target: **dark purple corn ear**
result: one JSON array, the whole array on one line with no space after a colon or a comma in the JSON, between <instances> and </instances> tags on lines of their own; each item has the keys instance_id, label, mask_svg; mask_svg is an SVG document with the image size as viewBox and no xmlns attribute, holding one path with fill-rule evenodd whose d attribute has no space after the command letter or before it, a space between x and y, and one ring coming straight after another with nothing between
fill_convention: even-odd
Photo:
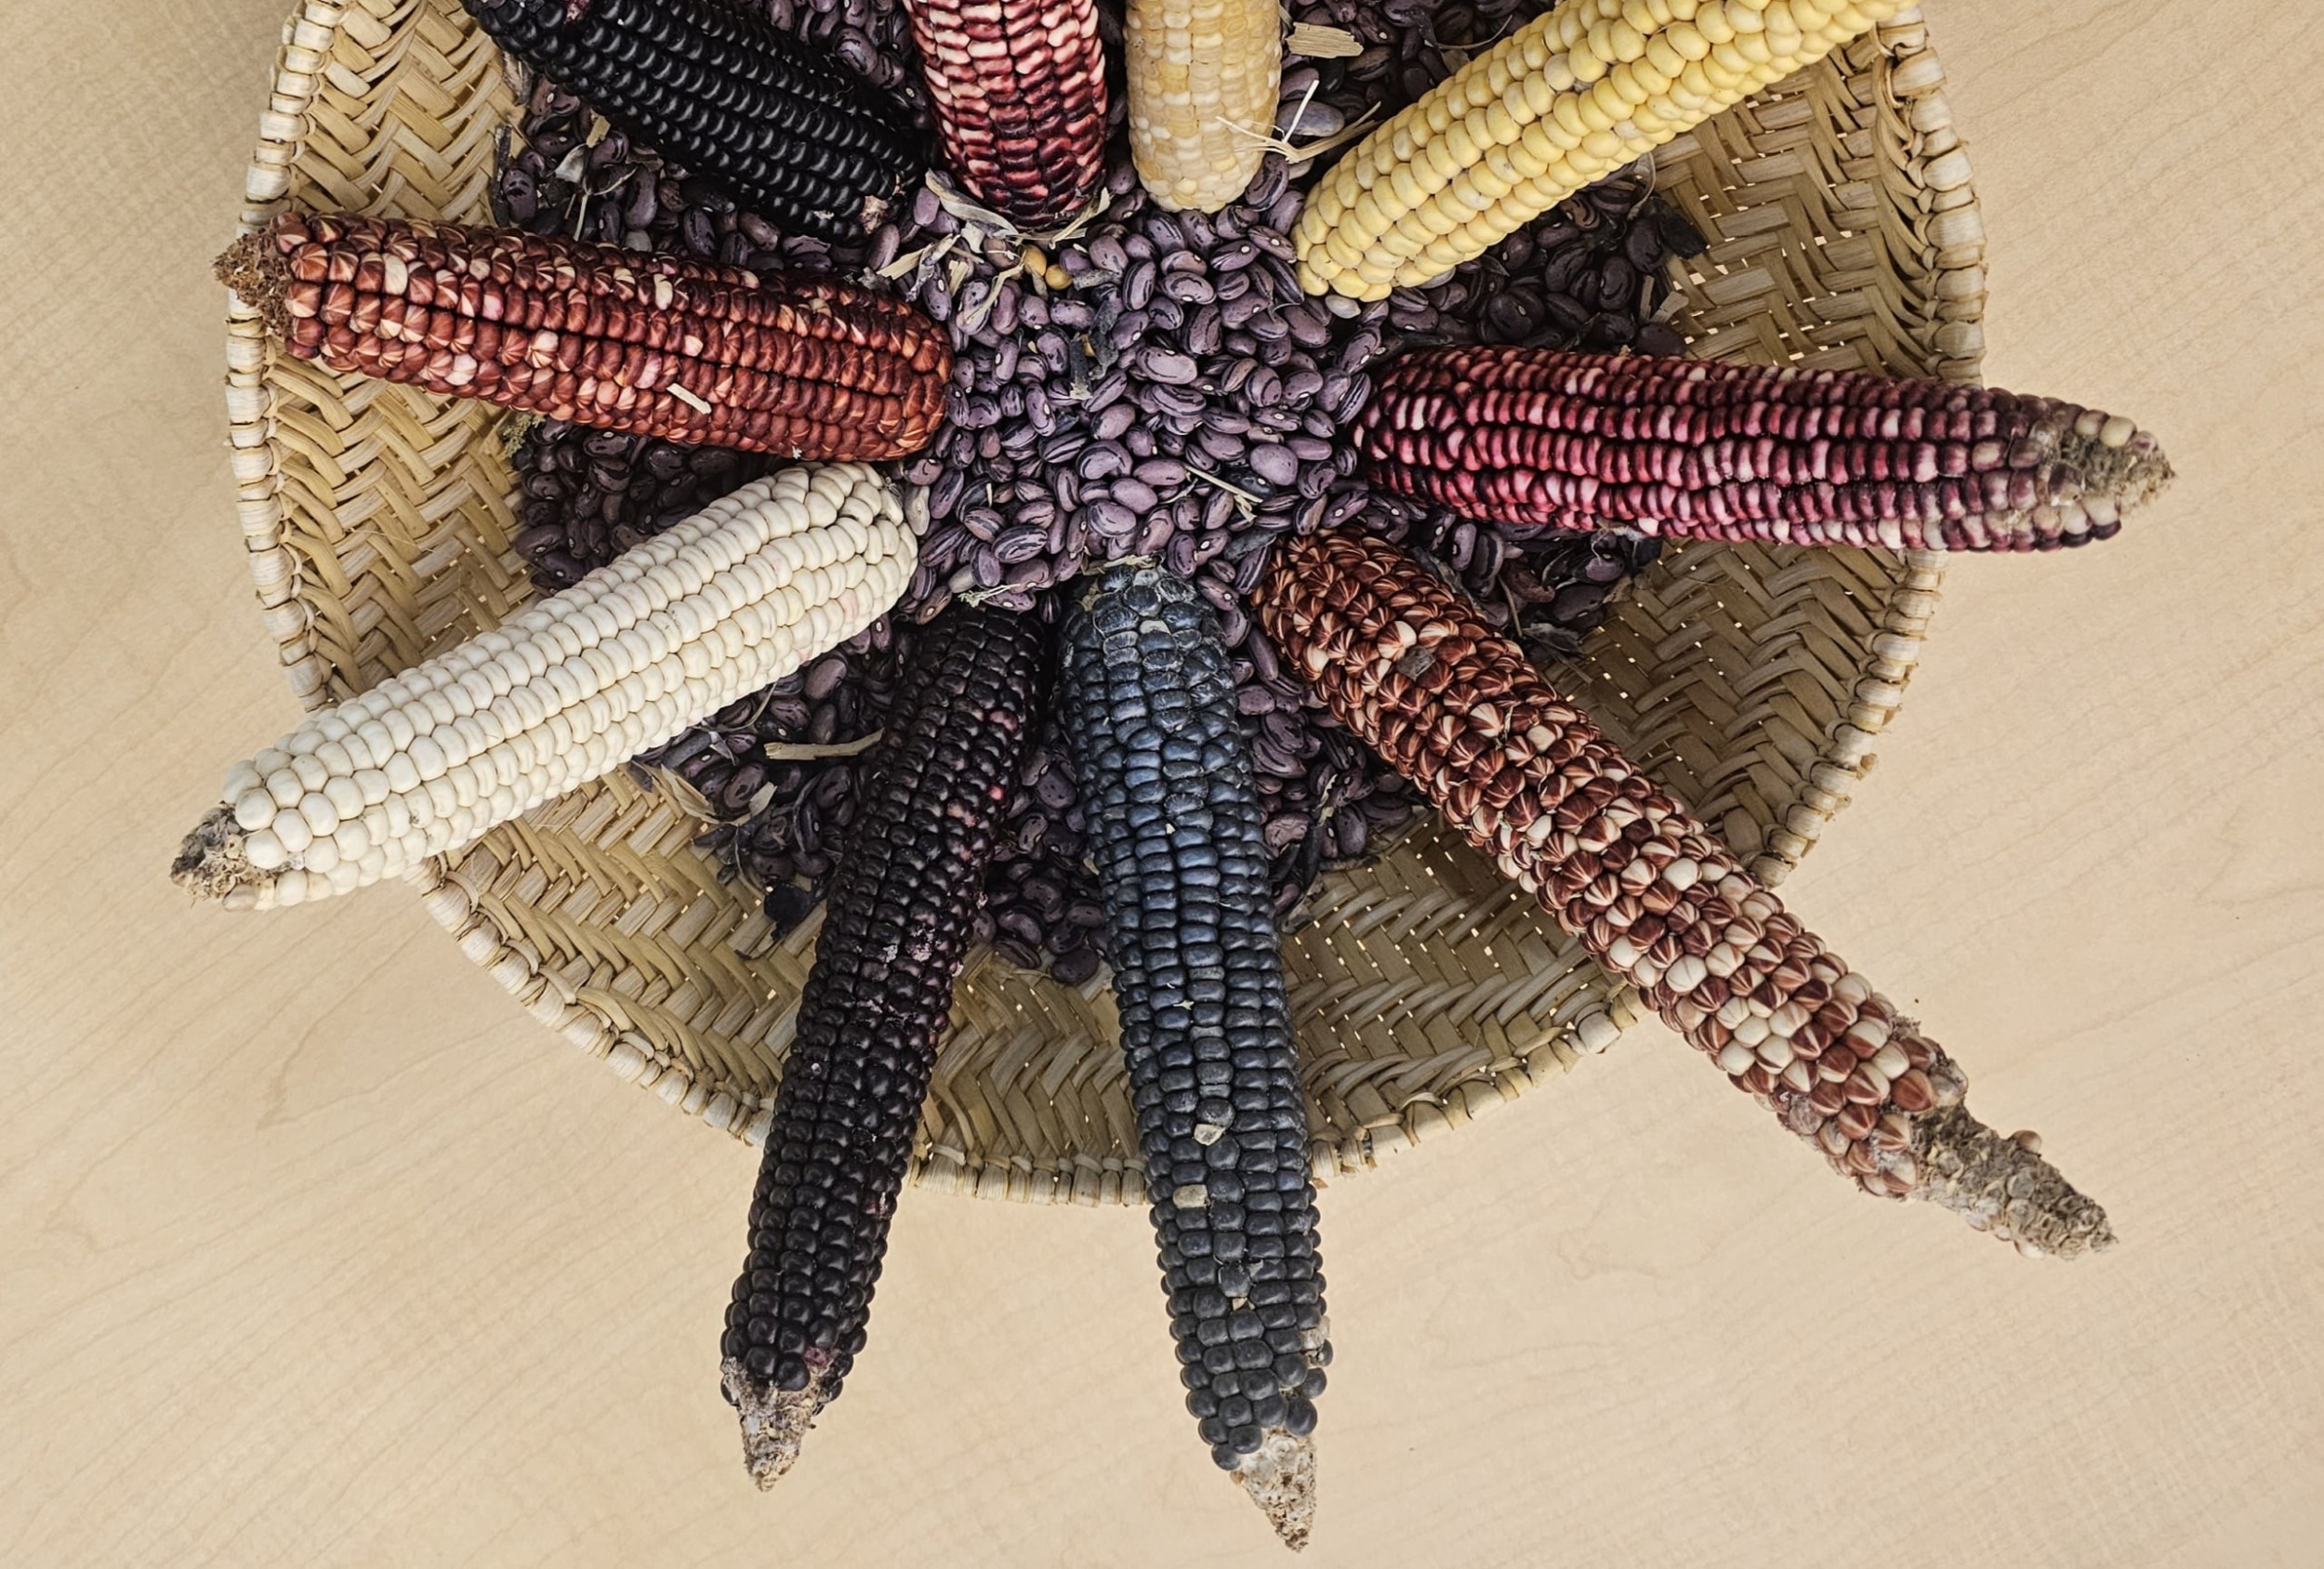
<instances>
[{"instance_id":1,"label":"dark purple corn ear","mask_svg":"<svg viewBox=\"0 0 2324 1569\"><path fill-rule=\"evenodd\" d=\"M1038 696L1044 638L1037 620L958 603L918 634L881 740L872 751L854 834L834 874L751 1207L747 1260L733 1294L722 1343L724 1391L741 1413L746 1465L762 1488L787 1470L814 1416L836 1396L865 1340L869 1304L958 972L969 948L986 863Z\"/></svg>"}]
</instances>

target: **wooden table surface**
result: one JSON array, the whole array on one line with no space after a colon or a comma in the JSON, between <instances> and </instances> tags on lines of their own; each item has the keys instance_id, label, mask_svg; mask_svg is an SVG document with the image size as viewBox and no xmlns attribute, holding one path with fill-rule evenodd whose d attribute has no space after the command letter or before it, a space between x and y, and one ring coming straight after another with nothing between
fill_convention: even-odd
<instances>
[{"instance_id":1,"label":"wooden table surface","mask_svg":"<svg viewBox=\"0 0 2324 1569\"><path fill-rule=\"evenodd\" d=\"M2311 1004L2324 966L2324 521L2321 38L2311 0L2196 7L2165 0L1930 0L1992 232L1991 379L2125 410L2162 435L2184 477L2173 495L2102 549L1958 566L1910 698L1868 785L1786 891L1815 926L1929 1021L1970 1069L1987 1119L2041 1128L2065 1169L2111 1207L2122 1246L2073 1266L2023 1260L1936 1211L1858 1199L1657 1029L1472 1130L1331 1187L1325 1215L1335 1336L1315 1565L2300 1565L2324 1564L2324 1061ZM207 260L227 240L284 0L59 6L0 5L5 526L0 534L0 1563L1133 1566L1283 1563L1257 1514L1213 1471L1179 1405L1143 1217L918 1195L900 1212L867 1356L776 1496L748 1487L713 1357L753 1171L752 1154L615 1081L525 1016L395 889L261 919L192 910L162 873L225 766L295 717L244 579L224 455L218 294Z\"/></svg>"}]
</instances>

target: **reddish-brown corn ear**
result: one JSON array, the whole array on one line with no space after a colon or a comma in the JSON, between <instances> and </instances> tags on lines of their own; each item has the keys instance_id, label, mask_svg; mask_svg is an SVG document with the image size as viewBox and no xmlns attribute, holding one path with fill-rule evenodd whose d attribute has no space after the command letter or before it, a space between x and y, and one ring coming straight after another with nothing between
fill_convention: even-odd
<instances>
[{"instance_id":1,"label":"reddish-brown corn ear","mask_svg":"<svg viewBox=\"0 0 2324 1569\"><path fill-rule=\"evenodd\" d=\"M882 460L910 455L930 442L944 416L952 356L945 332L907 304L833 278L805 274L767 276L714 263L498 230L288 212L265 235L243 239L218 261L218 276L263 314L293 355L449 396L475 398L593 428L802 459Z\"/></svg>"},{"instance_id":2,"label":"reddish-brown corn ear","mask_svg":"<svg viewBox=\"0 0 2324 1569\"><path fill-rule=\"evenodd\" d=\"M1682 1035L1869 1194L1933 1199L2026 1252L2072 1257L2113 1243L2104 1212L2038 1155L2038 1140L2000 1137L1965 1110L1966 1076L1944 1050L1785 909L1702 823L1638 770L1457 594L1396 547L1370 535L1332 532L1286 544L1254 596L1261 626L1338 718L1435 803L1456 827Z\"/></svg>"}]
</instances>

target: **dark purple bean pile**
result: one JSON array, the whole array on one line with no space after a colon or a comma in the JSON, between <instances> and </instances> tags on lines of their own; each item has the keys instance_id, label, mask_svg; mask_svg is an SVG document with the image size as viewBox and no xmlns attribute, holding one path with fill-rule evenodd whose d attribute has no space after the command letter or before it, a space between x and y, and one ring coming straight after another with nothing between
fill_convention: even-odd
<instances>
[{"instance_id":1,"label":"dark purple bean pile","mask_svg":"<svg viewBox=\"0 0 2324 1569\"><path fill-rule=\"evenodd\" d=\"M1279 158L1270 158L1246 197L1216 215L1165 212L1149 201L1125 160L1112 170L1110 208L1084 237L1058 245L1048 262L1068 281L1063 288L1029 283L1023 251L980 244L958 268L961 244L931 246L903 283L905 294L957 330L952 422L931 448L905 465L906 479L930 486L931 529L908 602L937 605L953 593L979 592L1006 604L1076 575L1090 561L1149 556L1198 583L1221 617L1231 648L1249 634L1241 599L1257 581L1270 539L1291 528L1340 521L1363 506L1353 455L1335 438L1369 392L1362 368L1380 349L1386 305L1337 308L1361 313L1350 331L1334 309L1298 291L1287 233L1300 204ZM963 227L927 191L910 216L925 232L949 239Z\"/></svg>"},{"instance_id":2,"label":"dark purple bean pile","mask_svg":"<svg viewBox=\"0 0 2324 1569\"><path fill-rule=\"evenodd\" d=\"M638 762L679 774L720 824L699 841L717 858L722 877L738 877L767 890L766 910L779 932L787 932L812 912L836 861L838 846L853 823L864 754L816 758L785 757L786 747L842 745L874 736L884 728L900 656L895 624L887 617L791 676L732 705Z\"/></svg>"},{"instance_id":3,"label":"dark purple bean pile","mask_svg":"<svg viewBox=\"0 0 2324 1569\"><path fill-rule=\"evenodd\" d=\"M769 470L773 463L764 456L715 448L686 446L653 438L582 429L545 419L527 430L511 462L518 479L521 530L515 542L535 585L547 593L572 587L587 574Z\"/></svg>"},{"instance_id":4,"label":"dark purple bean pile","mask_svg":"<svg viewBox=\"0 0 2324 1569\"><path fill-rule=\"evenodd\" d=\"M1104 560L1149 556L1191 578L1221 618L1259 786L1276 913L1287 922L1323 869L1366 859L1418 810L1414 793L1317 707L1252 626L1241 600L1281 534L1353 519L1416 549L1544 659L1570 657L1657 545L1641 537L1507 530L1369 494L1338 434L1369 392L1369 363L1404 349L1475 340L1676 353L1678 336L1652 319L1666 295L1665 258L1702 244L1634 171L1591 188L1436 285L1368 305L1304 297L1290 270L1299 188L1272 156L1245 197L1216 216L1164 213L1139 188L1118 133L1109 152L1108 206L1074 239L1037 244L925 190L859 244L786 234L621 137L555 84L537 83L495 185L502 222L752 266L877 271L951 329L957 354L950 424L901 474L929 489L921 565L899 617L925 621L955 596L1050 614L1043 590ZM894 634L888 622L641 760L680 774L720 824L705 837L725 873L767 889L769 916L786 930L812 911L852 815L858 759L785 758L783 747L857 740L880 727L892 678ZM520 445L521 550L543 588L559 587L756 474L757 459L541 423ZM1035 733L990 870L978 936L1012 962L1077 983L1096 973L1104 945L1069 748L1052 715ZM1279 124L1296 143L1336 132L1376 104L1389 114L1449 73L1444 51L1492 39L1541 7L1327 3L1300 8L1298 20L1352 30L1367 47L1352 60L1287 59ZM891 0L776 1L774 22L835 47L860 71L918 106L918 73L903 12Z\"/></svg>"}]
</instances>

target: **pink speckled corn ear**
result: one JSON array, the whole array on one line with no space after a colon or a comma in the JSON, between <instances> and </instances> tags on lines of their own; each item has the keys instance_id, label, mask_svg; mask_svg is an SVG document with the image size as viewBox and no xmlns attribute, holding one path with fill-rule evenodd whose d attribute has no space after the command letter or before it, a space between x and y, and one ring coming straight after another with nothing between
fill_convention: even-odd
<instances>
[{"instance_id":1,"label":"pink speckled corn ear","mask_svg":"<svg viewBox=\"0 0 2324 1569\"><path fill-rule=\"evenodd\" d=\"M1020 225L1037 229L1063 222L1092 196L1103 178L1107 110L1103 50L1093 0L909 0L907 10L947 160L976 198Z\"/></svg>"},{"instance_id":2,"label":"pink speckled corn ear","mask_svg":"<svg viewBox=\"0 0 2324 1569\"><path fill-rule=\"evenodd\" d=\"M2125 418L2063 402L1933 380L1900 380L1853 371L1787 369L1478 345L1408 355L1384 369L1356 437L1374 480L1385 489L1489 521L1578 528L1617 524L1670 537L1946 550L2027 551L2075 546L2115 534L2123 515L2162 492L2172 474L2155 440Z\"/></svg>"}]
</instances>

